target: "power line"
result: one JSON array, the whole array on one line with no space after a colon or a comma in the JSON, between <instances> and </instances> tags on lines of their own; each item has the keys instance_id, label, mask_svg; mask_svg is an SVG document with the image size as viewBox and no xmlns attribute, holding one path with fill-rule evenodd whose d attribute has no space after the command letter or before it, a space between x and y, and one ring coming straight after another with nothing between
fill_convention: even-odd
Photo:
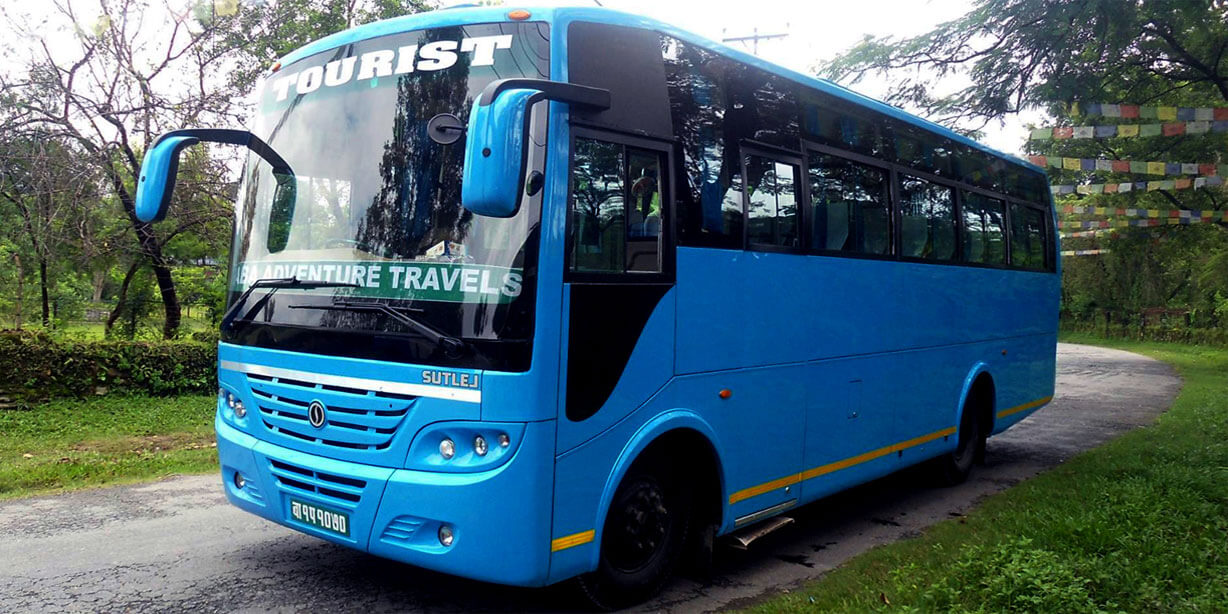
<instances>
[{"instance_id":1,"label":"power line","mask_svg":"<svg viewBox=\"0 0 1228 614\"><path fill-rule=\"evenodd\" d=\"M750 42L752 46L752 53L757 56L758 52L759 40L783 39L789 36L789 32L768 34L760 34L756 26L752 31L751 35L728 37L724 37L720 40L725 43L744 42ZM786 24L786 29L788 28L788 24Z\"/></svg>"}]
</instances>

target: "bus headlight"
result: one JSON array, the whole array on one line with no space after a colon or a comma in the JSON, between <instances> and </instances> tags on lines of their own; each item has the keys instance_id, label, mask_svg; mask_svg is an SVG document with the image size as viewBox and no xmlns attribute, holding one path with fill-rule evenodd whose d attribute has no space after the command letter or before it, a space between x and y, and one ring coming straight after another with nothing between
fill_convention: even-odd
<instances>
[{"instance_id":1,"label":"bus headlight","mask_svg":"<svg viewBox=\"0 0 1228 614\"><path fill-rule=\"evenodd\" d=\"M440 455L446 460L450 460L455 454L455 445L452 439L446 437L440 441L439 450Z\"/></svg>"},{"instance_id":2,"label":"bus headlight","mask_svg":"<svg viewBox=\"0 0 1228 614\"><path fill-rule=\"evenodd\" d=\"M474 440L474 451L479 456L485 456L488 451L488 445L484 437L477 435Z\"/></svg>"}]
</instances>

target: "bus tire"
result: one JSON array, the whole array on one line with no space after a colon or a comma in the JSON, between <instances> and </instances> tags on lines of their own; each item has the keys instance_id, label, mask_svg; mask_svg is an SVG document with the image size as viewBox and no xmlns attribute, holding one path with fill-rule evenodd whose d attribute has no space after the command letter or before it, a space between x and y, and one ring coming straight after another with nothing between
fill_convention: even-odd
<instances>
[{"instance_id":1,"label":"bus tire","mask_svg":"<svg viewBox=\"0 0 1228 614\"><path fill-rule=\"evenodd\" d=\"M978 459L983 459L986 442L988 436L978 415L977 407L967 402L962 413L958 433L958 441L955 450L936 458L933 464L935 478L940 486L953 486L965 482Z\"/></svg>"},{"instance_id":2,"label":"bus tire","mask_svg":"<svg viewBox=\"0 0 1228 614\"><path fill-rule=\"evenodd\" d=\"M641 603L659 593L676 569L682 553L692 516L692 490L665 462L643 462L651 459L642 459L636 462L620 484L612 499L603 527L598 569L577 579L580 590L591 604L599 609L609 611Z\"/></svg>"}]
</instances>

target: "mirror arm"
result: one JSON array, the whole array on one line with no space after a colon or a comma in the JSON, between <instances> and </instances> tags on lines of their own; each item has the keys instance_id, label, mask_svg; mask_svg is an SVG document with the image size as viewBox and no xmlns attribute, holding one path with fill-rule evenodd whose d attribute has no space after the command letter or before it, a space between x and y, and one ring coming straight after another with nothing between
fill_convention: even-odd
<instances>
[{"instance_id":1,"label":"mirror arm","mask_svg":"<svg viewBox=\"0 0 1228 614\"><path fill-rule=\"evenodd\" d=\"M294 174L289 165L272 147L250 132L244 130L224 129L186 129L168 132L159 137L158 141L175 136L191 137L203 141L238 145L246 147L258 155L272 166L274 173L285 174Z\"/></svg>"},{"instance_id":2,"label":"mirror arm","mask_svg":"<svg viewBox=\"0 0 1228 614\"><path fill-rule=\"evenodd\" d=\"M610 90L574 84L541 79L517 78L496 80L485 87L479 96L476 104L483 106L489 105L504 91L518 89L536 90L548 99L594 110L602 110L609 109L611 105L611 95Z\"/></svg>"}]
</instances>

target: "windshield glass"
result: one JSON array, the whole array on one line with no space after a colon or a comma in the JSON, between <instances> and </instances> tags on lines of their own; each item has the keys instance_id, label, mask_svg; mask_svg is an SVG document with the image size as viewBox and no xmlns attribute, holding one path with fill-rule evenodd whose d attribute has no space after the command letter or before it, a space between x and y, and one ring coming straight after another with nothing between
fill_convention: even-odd
<instances>
[{"instance_id":1,"label":"windshield glass","mask_svg":"<svg viewBox=\"0 0 1228 614\"><path fill-rule=\"evenodd\" d=\"M296 277L303 281L339 282L353 286L278 290L245 327L222 331L226 341L279 349L417 363L526 371L530 355L540 203L526 198L515 217L503 219L476 216L459 206L465 138L444 146L428 138L426 124L435 115L450 112L466 123L473 100L493 80L517 77L548 78L548 28L542 23L472 25L401 33L357 42L305 58L269 76L262 91L255 132L288 162L294 178L278 175L259 156L249 155L237 210L230 283L231 301L259 279ZM352 308L356 300L398 308L432 329L464 341L467 351L447 356L418 329L380 309ZM533 127L538 144L545 124L536 120ZM530 157L539 161L545 151L539 145ZM268 290L258 287L249 303Z\"/></svg>"}]
</instances>

